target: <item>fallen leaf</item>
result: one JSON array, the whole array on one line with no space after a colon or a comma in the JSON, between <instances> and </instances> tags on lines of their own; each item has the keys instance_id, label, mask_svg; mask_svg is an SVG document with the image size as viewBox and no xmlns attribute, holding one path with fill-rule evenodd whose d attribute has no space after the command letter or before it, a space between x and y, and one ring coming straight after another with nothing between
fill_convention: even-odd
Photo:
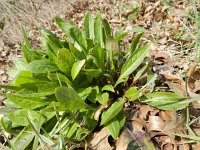
<instances>
[{"instance_id":1,"label":"fallen leaf","mask_svg":"<svg viewBox=\"0 0 200 150\"><path fill-rule=\"evenodd\" d=\"M113 150L113 147L109 144L108 139L108 138L110 135L106 128L102 128L104 129L100 129L102 130L96 133L92 133L86 140L88 148L92 150Z\"/></svg>"},{"instance_id":2,"label":"fallen leaf","mask_svg":"<svg viewBox=\"0 0 200 150\"><path fill-rule=\"evenodd\" d=\"M191 65L190 63L188 74L188 84L189 88L193 90L195 88L194 83L195 83L195 79L193 77L193 73L194 75L197 64L196 63L192 63Z\"/></svg>"}]
</instances>

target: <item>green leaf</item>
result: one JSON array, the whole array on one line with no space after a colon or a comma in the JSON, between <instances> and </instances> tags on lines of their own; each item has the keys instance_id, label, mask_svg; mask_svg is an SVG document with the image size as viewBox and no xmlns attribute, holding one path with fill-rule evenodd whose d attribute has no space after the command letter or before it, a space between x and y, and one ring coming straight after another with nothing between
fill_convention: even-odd
<instances>
[{"instance_id":1,"label":"green leaf","mask_svg":"<svg viewBox=\"0 0 200 150\"><path fill-rule=\"evenodd\" d=\"M30 73L38 74L50 72L54 72L59 70L58 69L56 65L50 61L48 60L35 60L31 62L26 66L26 70L32 72Z\"/></svg>"},{"instance_id":2,"label":"green leaf","mask_svg":"<svg viewBox=\"0 0 200 150\"><path fill-rule=\"evenodd\" d=\"M9 133L16 136L18 133L16 130L12 129L12 122L10 121L4 122L4 120L5 119L1 118L1 124L4 130Z\"/></svg>"},{"instance_id":3,"label":"green leaf","mask_svg":"<svg viewBox=\"0 0 200 150\"><path fill-rule=\"evenodd\" d=\"M137 87L130 87L125 93L125 97L127 97L129 101L133 101L138 99L141 95L141 93L135 88Z\"/></svg>"},{"instance_id":4,"label":"green leaf","mask_svg":"<svg viewBox=\"0 0 200 150\"><path fill-rule=\"evenodd\" d=\"M109 101L109 95L106 91L106 93L99 94L97 98L98 102L103 105L104 104L108 101Z\"/></svg>"},{"instance_id":5,"label":"green leaf","mask_svg":"<svg viewBox=\"0 0 200 150\"><path fill-rule=\"evenodd\" d=\"M102 89L102 91L107 91L115 93L114 87L111 85L105 85Z\"/></svg>"},{"instance_id":6,"label":"green leaf","mask_svg":"<svg viewBox=\"0 0 200 150\"><path fill-rule=\"evenodd\" d=\"M71 110L85 109L90 107L84 102L84 100L77 94L78 93L71 88L63 87L58 87L57 89L56 87L55 94L57 99L60 103L66 107L66 109L73 111Z\"/></svg>"},{"instance_id":7,"label":"green leaf","mask_svg":"<svg viewBox=\"0 0 200 150\"><path fill-rule=\"evenodd\" d=\"M126 118L124 113L120 112L122 113L120 113L114 118L106 124L106 127L113 138L114 139L116 140L118 137L121 129L124 125L125 121Z\"/></svg>"},{"instance_id":8,"label":"green leaf","mask_svg":"<svg viewBox=\"0 0 200 150\"><path fill-rule=\"evenodd\" d=\"M148 64L147 64L144 66L138 71L134 77L133 82L134 83L143 75L149 70L150 64L149 62Z\"/></svg>"},{"instance_id":9,"label":"green leaf","mask_svg":"<svg viewBox=\"0 0 200 150\"><path fill-rule=\"evenodd\" d=\"M21 49L23 54L23 56L28 64L30 62L32 61L32 55L28 48L24 45L21 45Z\"/></svg>"},{"instance_id":10,"label":"green leaf","mask_svg":"<svg viewBox=\"0 0 200 150\"><path fill-rule=\"evenodd\" d=\"M101 75L102 71L101 69L84 69L84 73L89 76L95 77L99 77Z\"/></svg>"},{"instance_id":11,"label":"green leaf","mask_svg":"<svg viewBox=\"0 0 200 150\"><path fill-rule=\"evenodd\" d=\"M29 109L33 109L43 106L47 105L48 103L43 100L39 97L24 97L13 93L9 93L8 95L7 93L7 98L18 106L18 107L23 108Z\"/></svg>"},{"instance_id":12,"label":"green leaf","mask_svg":"<svg viewBox=\"0 0 200 150\"><path fill-rule=\"evenodd\" d=\"M17 86L21 86L22 84L31 83L39 82L43 83L44 81L34 78L31 72L27 71L21 71L18 75L14 81L14 83L13 84Z\"/></svg>"},{"instance_id":13,"label":"green leaf","mask_svg":"<svg viewBox=\"0 0 200 150\"><path fill-rule=\"evenodd\" d=\"M31 127L29 126L28 126L24 128L17 137L12 140L11 142L17 150L25 150L31 142L33 139L35 135L34 134L32 131Z\"/></svg>"},{"instance_id":14,"label":"green leaf","mask_svg":"<svg viewBox=\"0 0 200 150\"><path fill-rule=\"evenodd\" d=\"M41 32L41 39L45 49L47 50L48 56L51 58L49 59L55 60L55 57L59 49L63 47L62 43L61 42L51 31L44 29Z\"/></svg>"},{"instance_id":15,"label":"green leaf","mask_svg":"<svg viewBox=\"0 0 200 150\"><path fill-rule=\"evenodd\" d=\"M148 98L146 100L142 100L140 101L148 104L159 109L166 110L179 110L184 108L188 106L188 103L186 103L180 104L176 102L179 102L185 98L175 93L165 92L153 92L155 93L151 93L144 95Z\"/></svg>"},{"instance_id":16,"label":"green leaf","mask_svg":"<svg viewBox=\"0 0 200 150\"><path fill-rule=\"evenodd\" d=\"M69 78L64 75L60 73L49 73L48 75L48 79L49 77L51 81L57 81L62 84L63 83L69 87L74 87L73 83L71 82Z\"/></svg>"},{"instance_id":17,"label":"green leaf","mask_svg":"<svg viewBox=\"0 0 200 150\"><path fill-rule=\"evenodd\" d=\"M27 64L23 58L15 58L13 61L14 64L17 70L25 70Z\"/></svg>"},{"instance_id":18,"label":"green leaf","mask_svg":"<svg viewBox=\"0 0 200 150\"><path fill-rule=\"evenodd\" d=\"M80 51L71 44L69 44L69 46L71 53L74 57L75 58L77 59L75 60L82 60L86 58L86 56L85 56L83 51Z\"/></svg>"},{"instance_id":19,"label":"green leaf","mask_svg":"<svg viewBox=\"0 0 200 150\"><path fill-rule=\"evenodd\" d=\"M23 89L19 86L11 85L0 85L0 88L9 89L9 90L13 90L17 91Z\"/></svg>"},{"instance_id":20,"label":"green leaf","mask_svg":"<svg viewBox=\"0 0 200 150\"><path fill-rule=\"evenodd\" d=\"M112 119L112 120L106 127L113 138L115 141L118 137L121 129L119 121L118 122L117 118L116 118Z\"/></svg>"},{"instance_id":21,"label":"green leaf","mask_svg":"<svg viewBox=\"0 0 200 150\"><path fill-rule=\"evenodd\" d=\"M95 38L101 48L104 48L103 31L103 27L102 26L103 22L102 24L102 18L100 14L101 13L97 13L94 24L94 30Z\"/></svg>"},{"instance_id":22,"label":"green leaf","mask_svg":"<svg viewBox=\"0 0 200 150\"><path fill-rule=\"evenodd\" d=\"M111 34L111 29L109 24L107 20L105 19L103 19L103 27L106 34L106 38L107 37L111 36L112 32Z\"/></svg>"},{"instance_id":23,"label":"green leaf","mask_svg":"<svg viewBox=\"0 0 200 150\"><path fill-rule=\"evenodd\" d=\"M61 18L57 17L56 16L55 20L58 26L62 31L63 32L68 36L70 35L70 28L71 28L74 26L69 23L62 20Z\"/></svg>"},{"instance_id":24,"label":"green leaf","mask_svg":"<svg viewBox=\"0 0 200 150\"><path fill-rule=\"evenodd\" d=\"M84 21L84 29L86 37L86 38L93 39L94 39L94 20L91 14L91 13L88 12L85 16Z\"/></svg>"},{"instance_id":25,"label":"green leaf","mask_svg":"<svg viewBox=\"0 0 200 150\"><path fill-rule=\"evenodd\" d=\"M137 69L144 59L149 51L150 47L148 44L142 47L127 60L126 61L122 67L121 70L120 75L115 85L116 86L120 83L124 81L124 78L128 77L131 73Z\"/></svg>"},{"instance_id":26,"label":"green leaf","mask_svg":"<svg viewBox=\"0 0 200 150\"><path fill-rule=\"evenodd\" d=\"M101 125L103 125L107 123L117 115L122 109L124 104L124 100L122 99L121 99L117 101L112 104L106 111L102 113L101 121Z\"/></svg>"},{"instance_id":27,"label":"green leaf","mask_svg":"<svg viewBox=\"0 0 200 150\"><path fill-rule=\"evenodd\" d=\"M128 32L125 32L123 28L122 28L116 32L114 36L115 41L117 41L118 42L126 36L128 35Z\"/></svg>"},{"instance_id":28,"label":"green leaf","mask_svg":"<svg viewBox=\"0 0 200 150\"><path fill-rule=\"evenodd\" d=\"M43 83L38 82L34 83L29 83L23 84L20 86L24 89L20 91L19 90L16 94L19 96L28 97L44 97L49 95L53 95L54 93L55 88L59 86L57 83L51 82L45 82Z\"/></svg>"},{"instance_id":29,"label":"green leaf","mask_svg":"<svg viewBox=\"0 0 200 150\"><path fill-rule=\"evenodd\" d=\"M90 53L91 54L87 56L92 59L93 59L93 62L96 66L97 67L100 69L102 69L103 72L105 68L105 59L104 61L105 55L105 50L104 49L97 46L93 48L92 48Z\"/></svg>"},{"instance_id":30,"label":"green leaf","mask_svg":"<svg viewBox=\"0 0 200 150\"><path fill-rule=\"evenodd\" d=\"M130 31L135 32L139 32L137 33L141 32L145 32L146 31L145 28L138 26L139 27L134 27L134 29Z\"/></svg>"},{"instance_id":31,"label":"green leaf","mask_svg":"<svg viewBox=\"0 0 200 150\"><path fill-rule=\"evenodd\" d=\"M70 128L67 134L67 138L71 138L78 128L79 126L80 125L76 122L74 122Z\"/></svg>"},{"instance_id":32,"label":"green leaf","mask_svg":"<svg viewBox=\"0 0 200 150\"><path fill-rule=\"evenodd\" d=\"M74 41L78 43L79 45L83 50L86 56L88 52L87 45L87 43L84 33L79 29L75 27L72 28L70 28L70 35L74 40Z\"/></svg>"},{"instance_id":33,"label":"green leaf","mask_svg":"<svg viewBox=\"0 0 200 150\"><path fill-rule=\"evenodd\" d=\"M175 134L175 135L180 137L183 138L189 139L197 141L200 141L200 137L195 135L191 135L181 134Z\"/></svg>"},{"instance_id":34,"label":"green leaf","mask_svg":"<svg viewBox=\"0 0 200 150\"><path fill-rule=\"evenodd\" d=\"M25 32L24 28L22 26L21 31L21 33L24 41L25 43L25 45L28 49L32 48L32 47L28 39L28 37Z\"/></svg>"},{"instance_id":35,"label":"green leaf","mask_svg":"<svg viewBox=\"0 0 200 150\"><path fill-rule=\"evenodd\" d=\"M84 58L83 60L75 62L72 67L71 74L73 80L76 78L81 69L85 63L86 60Z\"/></svg>"},{"instance_id":36,"label":"green leaf","mask_svg":"<svg viewBox=\"0 0 200 150\"><path fill-rule=\"evenodd\" d=\"M57 65L59 69L69 77L71 76L71 69L75 61L74 57L68 49L62 48L64 49L60 49L58 52L57 57Z\"/></svg>"},{"instance_id":37,"label":"green leaf","mask_svg":"<svg viewBox=\"0 0 200 150\"><path fill-rule=\"evenodd\" d=\"M129 53L130 56L135 52L138 45L138 43L140 39L143 34L144 33L139 33L133 40L131 44L131 47Z\"/></svg>"}]
</instances>

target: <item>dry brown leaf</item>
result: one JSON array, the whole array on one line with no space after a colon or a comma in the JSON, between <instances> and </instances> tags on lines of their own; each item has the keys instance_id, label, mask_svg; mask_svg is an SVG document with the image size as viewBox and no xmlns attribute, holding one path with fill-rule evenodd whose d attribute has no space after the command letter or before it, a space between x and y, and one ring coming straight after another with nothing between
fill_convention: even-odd
<instances>
[{"instance_id":1,"label":"dry brown leaf","mask_svg":"<svg viewBox=\"0 0 200 150\"><path fill-rule=\"evenodd\" d=\"M149 112L154 110L153 109L153 108L148 105L142 105L140 109L139 110L138 114L137 114L140 119L142 119L146 120L147 117Z\"/></svg>"},{"instance_id":2,"label":"dry brown leaf","mask_svg":"<svg viewBox=\"0 0 200 150\"><path fill-rule=\"evenodd\" d=\"M161 147L162 150L177 150L177 146L175 140L170 138L167 136L161 136L163 137Z\"/></svg>"},{"instance_id":3,"label":"dry brown leaf","mask_svg":"<svg viewBox=\"0 0 200 150\"><path fill-rule=\"evenodd\" d=\"M147 126L147 128L149 132L152 131L162 131L164 127L164 123L163 119L159 116L149 116L149 122Z\"/></svg>"},{"instance_id":4,"label":"dry brown leaf","mask_svg":"<svg viewBox=\"0 0 200 150\"><path fill-rule=\"evenodd\" d=\"M168 110L166 111L160 111L160 115L162 119L166 121L171 121L175 119L173 118L175 118L177 114L175 110Z\"/></svg>"},{"instance_id":5,"label":"dry brown leaf","mask_svg":"<svg viewBox=\"0 0 200 150\"><path fill-rule=\"evenodd\" d=\"M108 141L108 138L110 135L107 130L106 128L102 128L104 129L100 129L102 130L96 133L91 134L86 140L88 148L92 150L113 150L113 147L111 147Z\"/></svg>"},{"instance_id":6,"label":"dry brown leaf","mask_svg":"<svg viewBox=\"0 0 200 150\"><path fill-rule=\"evenodd\" d=\"M167 62L169 62L170 58L170 57L169 53L161 51L155 50L154 51L150 51L149 55L153 58L158 61Z\"/></svg>"},{"instance_id":7,"label":"dry brown leaf","mask_svg":"<svg viewBox=\"0 0 200 150\"><path fill-rule=\"evenodd\" d=\"M199 150L200 144L200 143L197 143L192 145L192 150Z\"/></svg>"},{"instance_id":8,"label":"dry brown leaf","mask_svg":"<svg viewBox=\"0 0 200 150\"><path fill-rule=\"evenodd\" d=\"M138 118L134 118L131 123L132 127L132 131L134 132L139 131L144 132L144 131L146 128L146 124L144 120Z\"/></svg>"},{"instance_id":9,"label":"dry brown leaf","mask_svg":"<svg viewBox=\"0 0 200 150\"><path fill-rule=\"evenodd\" d=\"M193 63L189 65L188 78L188 87L193 90L195 88L194 84L195 82L195 78L194 80L193 75L195 71L197 64L195 63Z\"/></svg>"}]
</instances>

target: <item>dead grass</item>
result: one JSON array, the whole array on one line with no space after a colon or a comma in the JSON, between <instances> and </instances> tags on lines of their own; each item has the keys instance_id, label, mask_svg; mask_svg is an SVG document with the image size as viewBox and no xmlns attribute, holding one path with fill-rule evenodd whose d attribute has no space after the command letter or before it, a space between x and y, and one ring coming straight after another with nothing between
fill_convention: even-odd
<instances>
[{"instance_id":1,"label":"dead grass","mask_svg":"<svg viewBox=\"0 0 200 150\"><path fill-rule=\"evenodd\" d=\"M76 1L77 0L24 0L17 0L19 1L13 0L1 0L0 3L0 21L4 23L4 29L0 30L1 36L1 38L10 42L15 43L20 40L21 40L20 30L21 26L25 26L28 31L29 31L34 27L38 27L44 26L45 23L50 21L55 15L60 15L58 14L64 13L70 9Z\"/></svg>"}]
</instances>

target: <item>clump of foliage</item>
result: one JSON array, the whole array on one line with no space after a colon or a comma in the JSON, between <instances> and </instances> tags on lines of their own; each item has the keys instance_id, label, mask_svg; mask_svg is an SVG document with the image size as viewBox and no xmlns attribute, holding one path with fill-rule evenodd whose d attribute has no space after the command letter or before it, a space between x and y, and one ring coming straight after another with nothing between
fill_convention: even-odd
<instances>
[{"instance_id":1,"label":"clump of foliage","mask_svg":"<svg viewBox=\"0 0 200 150\"><path fill-rule=\"evenodd\" d=\"M14 149L18 149L22 150L28 148L35 149L47 147L51 149L65 149L66 145L72 142L81 141L87 137L95 128L106 127L113 138L116 139L119 135L120 131L124 125L126 116L123 110L124 103L127 101L139 100L162 109L179 109L184 107L188 104L176 105L171 103L177 102L183 98L174 93L155 92L151 93L153 90L152 86L156 77L150 72L147 82L142 88L133 86L141 76L148 72L150 61L145 57L149 51L149 44L144 45L138 44L143 33L139 33L133 40L131 47L127 50L123 50L123 43L121 41L128 33L120 29L114 35L107 20L103 19L99 13L93 18L91 14L87 13L84 20L84 29L77 28L73 23L64 21L60 18L56 18L56 22L59 27L66 36L66 40L61 40L50 31L45 29L41 31L41 40L43 44L43 50L37 49L32 46L28 40L28 38L23 30L24 43L21 47L23 54L23 58L18 58L14 60L15 68L7 71L14 79L10 85L1 85L1 87L14 91L5 95L5 105L0 110L4 115L1 121L2 129L14 136L10 141L8 139L8 145ZM165 102L160 100L165 98Z\"/></svg>"}]
</instances>

